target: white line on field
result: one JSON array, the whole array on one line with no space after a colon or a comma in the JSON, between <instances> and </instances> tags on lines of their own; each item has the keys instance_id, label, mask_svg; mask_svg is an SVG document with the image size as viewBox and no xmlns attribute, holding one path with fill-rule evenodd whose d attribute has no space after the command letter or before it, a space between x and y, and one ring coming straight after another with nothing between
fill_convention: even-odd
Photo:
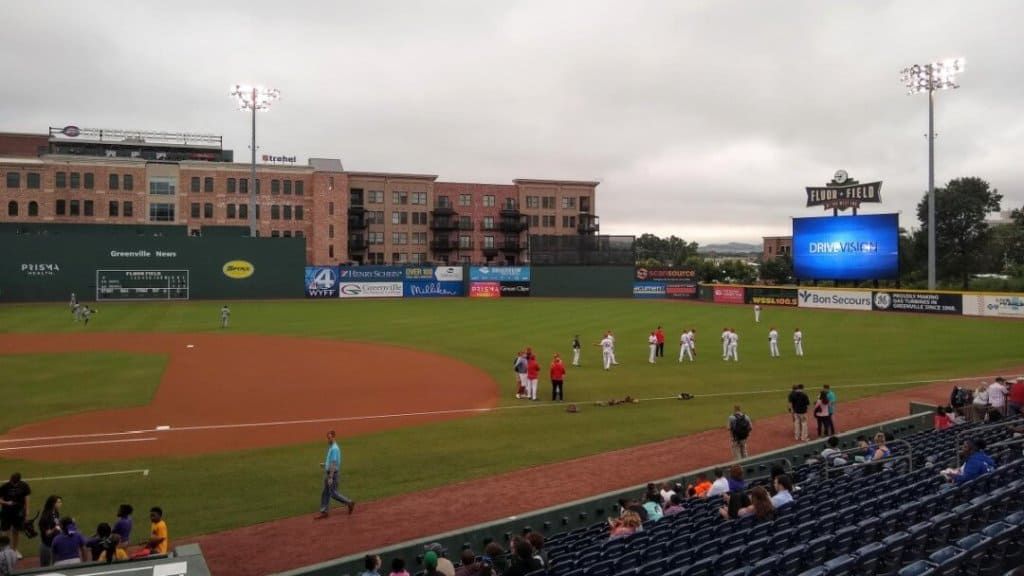
<instances>
[{"instance_id":1,"label":"white line on field","mask_svg":"<svg viewBox=\"0 0 1024 576\"><path fill-rule=\"evenodd\" d=\"M90 473L44 477L28 478L24 478L25 481L37 481L58 480L84 478L120 475L139 474L145 476L149 476L149 469L135 469L131 470L124 470L104 472Z\"/></svg>"},{"instance_id":2,"label":"white line on field","mask_svg":"<svg viewBox=\"0 0 1024 576\"><path fill-rule=\"evenodd\" d=\"M495 412L503 410L514 410L563 406L568 403L543 402L488 408L471 408L356 416L325 417L319 418L243 423L198 425L180 427L163 425L147 430L136 430L120 432L68 435L0 440L0 443L16 443L20 442L102 437L170 432L237 429L337 422L344 422L413 417ZM977 380L983 376L858 384L844 384L831 386L835 389L868 388L913 385ZM762 390L742 390L694 395L695 399L784 393L789 392L791 388ZM0 448L1 451L46 447L50 447L128 442L152 440L157 439L151 437L138 439L126 439L21 447ZM636 399L643 402L675 400L678 396L665 396ZM582 400L574 403L585 404L595 402L595 400Z\"/></svg>"},{"instance_id":3,"label":"white line on field","mask_svg":"<svg viewBox=\"0 0 1024 576\"><path fill-rule=\"evenodd\" d=\"M150 441L157 440L157 437L148 437L144 438L134 438L110 440L98 441L74 442L50 444L43 444L24 446L20 446L0 448L0 451L12 451L64 447L90 445Z\"/></svg>"}]
</instances>

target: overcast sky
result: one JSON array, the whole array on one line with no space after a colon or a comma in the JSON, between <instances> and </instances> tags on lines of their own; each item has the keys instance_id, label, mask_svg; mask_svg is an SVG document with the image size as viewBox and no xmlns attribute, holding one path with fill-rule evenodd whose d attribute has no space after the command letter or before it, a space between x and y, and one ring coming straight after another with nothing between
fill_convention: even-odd
<instances>
[{"instance_id":1,"label":"overcast sky","mask_svg":"<svg viewBox=\"0 0 1024 576\"><path fill-rule=\"evenodd\" d=\"M279 87L283 95L271 113L258 117L260 152L341 159L347 169L438 174L442 181L509 183L515 177L599 180L597 207L604 234L673 234L703 243L734 241L759 242L763 234L789 234L790 216L819 216L827 213L804 207L804 186L825 184L839 167L861 181L883 180L883 203L862 212L902 211L901 226L916 227L914 206L927 186L927 96L906 96L898 75L904 66L958 55L967 58L961 89L936 95L936 181L969 175L984 177L1005 195L1004 209L1024 206L1020 171L1024 153L1024 52L1019 43L1024 1L663 1L342 1L4 1L4 31L0 53L0 131L44 132L49 125L222 133L239 160L248 157L249 118L234 109L227 88L238 81Z\"/></svg>"}]
</instances>

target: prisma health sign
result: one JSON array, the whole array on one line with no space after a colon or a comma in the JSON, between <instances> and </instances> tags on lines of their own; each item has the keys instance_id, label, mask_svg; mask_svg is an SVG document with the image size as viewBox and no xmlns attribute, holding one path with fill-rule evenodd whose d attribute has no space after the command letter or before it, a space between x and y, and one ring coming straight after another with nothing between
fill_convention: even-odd
<instances>
[{"instance_id":1,"label":"prisma health sign","mask_svg":"<svg viewBox=\"0 0 1024 576\"><path fill-rule=\"evenodd\" d=\"M899 258L898 213L842 217L793 218L793 260L795 277L803 279L867 280L872 279L897 279L899 274Z\"/></svg>"}]
</instances>

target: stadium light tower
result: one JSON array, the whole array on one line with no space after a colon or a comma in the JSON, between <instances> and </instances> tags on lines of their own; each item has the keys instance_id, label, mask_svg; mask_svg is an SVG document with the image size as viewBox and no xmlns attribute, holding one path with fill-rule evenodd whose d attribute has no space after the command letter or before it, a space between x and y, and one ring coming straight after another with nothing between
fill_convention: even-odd
<instances>
[{"instance_id":1,"label":"stadium light tower","mask_svg":"<svg viewBox=\"0 0 1024 576\"><path fill-rule=\"evenodd\" d=\"M235 98L241 111L251 111L252 117L251 146L251 186L249 204L250 237L256 237L258 232L258 222L256 213L257 205L256 147L256 111L268 111L273 103L279 98L280 93L278 89L237 84L231 87L231 96Z\"/></svg>"},{"instance_id":2,"label":"stadium light tower","mask_svg":"<svg viewBox=\"0 0 1024 576\"><path fill-rule=\"evenodd\" d=\"M913 65L902 70L902 79L910 95L927 92L929 105L928 126L928 233L928 290L934 290L936 285L936 251L935 218L934 159L934 91L958 88L956 75L964 71L964 59L957 58L921 65Z\"/></svg>"}]
</instances>

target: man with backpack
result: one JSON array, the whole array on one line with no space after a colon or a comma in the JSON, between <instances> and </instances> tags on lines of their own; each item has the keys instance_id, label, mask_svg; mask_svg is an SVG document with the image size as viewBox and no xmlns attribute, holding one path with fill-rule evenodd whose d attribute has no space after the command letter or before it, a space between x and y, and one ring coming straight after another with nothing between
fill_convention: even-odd
<instances>
[{"instance_id":1,"label":"man with backpack","mask_svg":"<svg viewBox=\"0 0 1024 576\"><path fill-rule=\"evenodd\" d=\"M752 423L749 417L742 412L740 405L735 405L733 414L729 417L728 426L731 435L732 443L732 451L734 459L739 460L744 459L748 457L747 446L747 441L752 430Z\"/></svg>"}]
</instances>

